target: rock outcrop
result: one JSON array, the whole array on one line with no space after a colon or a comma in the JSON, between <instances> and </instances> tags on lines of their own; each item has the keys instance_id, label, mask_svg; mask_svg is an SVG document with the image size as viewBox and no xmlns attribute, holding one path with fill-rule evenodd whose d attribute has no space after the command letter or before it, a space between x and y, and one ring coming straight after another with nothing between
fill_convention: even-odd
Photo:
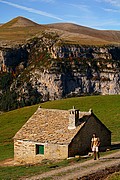
<instances>
[{"instance_id":1,"label":"rock outcrop","mask_svg":"<svg viewBox=\"0 0 120 180\"><path fill-rule=\"evenodd\" d=\"M27 47L23 45L23 46L11 48L5 48L1 47L0 50L0 71L3 72L10 72L14 71L14 73L17 67L20 69L24 69L26 67L28 59L28 52L26 48Z\"/></svg>"},{"instance_id":2,"label":"rock outcrop","mask_svg":"<svg viewBox=\"0 0 120 180\"><path fill-rule=\"evenodd\" d=\"M105 47L91 46L86 46L65 44L59 40L57 35L50 35L46 34L38 38L34 38L26 44L22 46L18 46L14 48L4 48L6 47L0 49L0 72L12 72L16 75L14 81L11 85L11 89L15 89L17 93L21 96L28 93L28 86L24 84L30 83L31 87L37 91L42 97L42 101L52 100L59 99L64 97L79 96L89 94L103 94L101 95L110 94L120 94L120 46L109 46ZM18 99L21 100L20 96Z\"/></svg>"},{"instance_id":3,"label":"rock outcrop","mask_svg":"<svg viewBox=\"0 0 120 180\"><path fill-rule=\"evenodd\" d=\"M115 71L111 69L103 69L101 72L101 69L96 70L94 66L86 63L87 64L81 64L81 62L77 62L77 64L71 64L70 62L64 63L66 62L60 62L62 63L57 63L53 65L49 71L48 70L44 70L44 72L40 72L39 70L32 72L30 81L32 85L38 89L38 91L42 93L43 99L44 100L50 100L59 99L65 97L77 96L89 94L100 94L104 95L109 94L119 94L120 90L120 76L119 71Z\"/></svg>"}]
</instances>

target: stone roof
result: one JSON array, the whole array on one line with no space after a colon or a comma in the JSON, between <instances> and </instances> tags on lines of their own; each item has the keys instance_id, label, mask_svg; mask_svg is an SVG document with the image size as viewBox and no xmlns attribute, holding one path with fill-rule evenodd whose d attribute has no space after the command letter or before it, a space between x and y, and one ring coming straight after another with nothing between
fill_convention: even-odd
<instances>
[{"instance_id":1,"label":"stone roof","mask_svg":"<svg viewBox=\"0 0 120 180\"><path fill-rule=\"evenodd\" d=\"M43 143L48 143L69 144L73 138L77 133L84 125L91 114L89 112L86 114L82 112L83 113L79 113L83 116L79 117L83 119L75 129L68 129L69 121L69 111L65 110L61 110L49 109L38 108L37 110L31 117L16 134L14 137L14 139L25 140Z\"/></svg>"}]
</instances>

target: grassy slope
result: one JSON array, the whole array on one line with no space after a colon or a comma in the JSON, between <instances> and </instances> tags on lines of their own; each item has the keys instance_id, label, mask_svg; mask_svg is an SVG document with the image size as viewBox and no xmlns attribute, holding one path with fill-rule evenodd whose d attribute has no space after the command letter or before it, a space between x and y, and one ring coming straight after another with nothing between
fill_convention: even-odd
<instances>
[{"instance_id":1,"label":"grassy slope","mask_svg":"<svg viewBox=\"0 0 120 180\"><path fill-rule=\"evenodd\" d=\"M105 45L116 44L120 43L120 31L113 31L109 30L109 31L93 29L88 27L82 26L76 24L68 23L56 23L52 24L49 24L45 26L49 27L53 29L56 29L64 31L64 34L62 34L62 37L65 41L72 42L79 44L92 45Z\"/></svg>"},{"instance_id":2,"label":"grassy slope","mask_svg":"<svg viewBox=\"0 0 120 180\"><path fill-rule=\"evenodd\" d=\"M120 172L115 172L117 173L114 173L108 176L107 180L120 180Z\"/></svg>"},{"instance_id":3,"label":"grassy slope","mask_svg":"<svg viewBox=\"0 0 120 180\"><path fill-rule=\"evenodd\" d=\"M59 23L47 25L39 25L32 21L23 17L17 17L6 23L1 26L0 27L0 40L3 44L6 40L8 44L11 43L25 43L27 39L34 37L37 33L37 35L42 34L40 33L46 29L47 29L51 28L53 32L59 32L57 33L61 36L60 37L64 42L65 43L73 44L92 45L101 45L99 46L114 44L119 44L120 42L120 31L105 31L93 29L75 24L69 23Z\"/></svg>"},{"instance_id":4,"label":"grassy slope","mask_svg":"<svg viewBox=\"0 0 120 180\"><path fill-rule=\"evenodd\" d=\"M35 34L39 34L38 35L45 30L45 27L43 26L24 27L6 28L6 26L4 27L0 27L0 41L5 42L7 41L8 44L8 42L19 43L25 43L27 39L31 38L37 35ZM90 35L86 35L78 33L79 34L74 33L64 32L62 36L59 37L66 43L71 44L92 45L98 45L102 46L105 45L116 44L116 42L110 41L109 41L95 37L93 37ZM54 30L53 31L54 33Z\"/></svg>"},{"instance_id":5,"label":"grassy slope","mask_svg":"<svg viewBox=\"0 0 120 180\"><path fill-rule=\"evenodd\" d=\"M40 26L41 27L23 27L9 28L7 29L0 27L0 41L4 41L7 40L13 42L19 42L19 43L23 42L32 37L36 35L36 34L41 32L44 28Z\"/></svg>"},{"instance_id":6,"label":"grassy slope","mask_svg":"<svg viewBox=\"0 0 120 180\"><path fill-rule=\"evenodd\" d=\"M88 111L91 107L97 116L112 132L112 141L120 141L120 96L118 95L114 95L112 96L93 96L74 98L66 99L55 101L54 101L43 103L40 105L44 108L63 109L71 109L73 105L77 108L78 108L82 111ZM0 160L13 157L13 138L15 134L20 128L29 118L35 111L37 109L38 105L34 105L36 106L27 107L8 112L0 115Z\"/></svg>"},{"instance_id":7,"label":"grassy slope","mask_svg":"<svg viewBox=\"0 0 120 180\"><path fill-rule=\"evenodd\" d=\"M27 107L19 109L5 113L0 115L0 160L13 157L13 137L15 134L21 127L29 118L35 111L37 107L38 106L30 106L32 107Z\"/></svg>"},{"instance_id":8,"label":"grassy slope","mask_svg":"<svg viewBox=\"0 0 120 180\"><path fill-rule=\"evenodd\" d=\"M44 28L44 26L43 25L39 25L32 21L28 19L22 17L18 17L16 18L15 18L8 22L4 24L0 27L0 41L4 41L3 42L7 40L8 41L13 42L17 42L15 43L19 42L20 43L25 41L29 38L31 38L31 37L36 35L36 34L41 32Z\"/></svg>"}]
</instances>

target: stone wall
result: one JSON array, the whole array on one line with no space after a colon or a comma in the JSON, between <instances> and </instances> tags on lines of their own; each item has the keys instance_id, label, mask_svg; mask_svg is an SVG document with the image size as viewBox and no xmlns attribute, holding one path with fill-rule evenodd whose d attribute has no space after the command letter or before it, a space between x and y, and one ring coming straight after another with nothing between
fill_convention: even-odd
<instances>
[{"instance_id":1,"label":"stone wall","mask_svg":"<svg viewBox=\"0 0 120 180\"><path fill-rule=\"evenodd\" d=\"M83 126L79 132L72 141L69 146L68 151L69 156L75 156L77 154L82 154L80 155L87 154L90 150L91 152L91 140L93 133L97 133L95 134L100 138L101 144L100 143L101 148L104 147L110 146L111 144L111 134L109 130L107 130L105 126L101 124L101 123L96 117L92 115L86 124Z\"/></svg>"},{"instance_id":2,"label":"stone wall","mask_svg":"<svg viewBox=\"0 0 120 180\"><path fill-rule=\"evenodd\" d=\"M14 144L14 160L19 162L22 163L34 163L35 159L35 153L36 155L35 150L35 143L26 141L18 140L16 141L15 139ZM42 156L41 159L42 161Z\"/></svg>"},{"instance_id":3,"label":"stone wall","mask_svg":"<svg viewBox=\"0 0 120 180\"><path fill-rule=\"evenodd\" d=\"M80 133L81 138L83 141L84 142L86 138L88 145L89 143L89 147L90 147L90 143L89 142L91 141L92 135L93 133L97 133L95 134L100 138L101 144L100 146L102 147L105 146L110 146L111 144L111 134L109 130L107 130L107 128L99 121L95 115L92 115L89 120L85 125L85 127L81 129L81 135Z\"/></svg>"},{"instance_id":4,"label":"stone wall","mask_svg":"<svg viewBox=\"0 0 120 180\"><path fill-rule=\"evenodd\" d=\"M54 160L55 159L64 159L68 158L68 145L64 145L54 144L46 144L45 149L46 149L45 152L45 158L48 159Z\"/></svg>"},{"instance_id":5,"label":"stone wall","mask_svg":"<svg viewBox=\"0 0 120 180\"><path fill-rule=\"evenodd\" d=\"M25 164L34 163L39 163L44 159L52 160L57 159L66 159L68 156L68 146L66 145L51 144L45 143L41 143L21 140L15 140L14 143L14 160L21 163ZM44 155L42 154L36 154L36 145L44 145Z\"/></svg>"}]
</instances>

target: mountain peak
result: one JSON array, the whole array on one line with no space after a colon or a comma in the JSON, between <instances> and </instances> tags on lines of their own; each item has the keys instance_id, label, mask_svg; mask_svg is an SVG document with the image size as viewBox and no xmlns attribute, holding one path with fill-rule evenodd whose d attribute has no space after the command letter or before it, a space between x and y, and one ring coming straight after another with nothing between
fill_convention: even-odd
<instances>
[{"instance_id":1,"label":"mountain peak","mask_svg":"<svg viewBox=\"0 0 120 180\"><path fill-rule=\"evenodd\" d=\"M2 27L8 28L21 27L27 27L34 26L38 26L38 24L24 17L20 16L17 17L4 24Z\"/></svg>"}]
</instances>

